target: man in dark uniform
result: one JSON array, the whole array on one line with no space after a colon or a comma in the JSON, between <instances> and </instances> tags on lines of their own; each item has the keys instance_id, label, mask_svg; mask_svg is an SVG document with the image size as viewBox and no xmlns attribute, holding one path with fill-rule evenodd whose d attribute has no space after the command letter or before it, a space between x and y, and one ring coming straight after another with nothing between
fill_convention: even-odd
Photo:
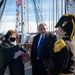
<instances>
[{"instance_id":1,"label":"man in dark uniform","mask_svg":"<svg viewBox=\"0 0 75 75\"><path fill-rule=\"evenodd\" d=\"M52 75L75 75L75 45L73 41L75 33L75 15L71 14L66 14L62 16L59 20L55 27L58 28L58 37L59 35L58 39L54 44L54 53L53 58L54 66L52 70L47 69L51 72L49 73L52 73Z\"/></svg>"},{"instance_id":2,"label":"man in dark uniform","mask_svg":"<svg viewBox=\"0 0 75 75\"><path fill-rule=\"evenodd\" d=\"M48 55L47 57L47 54L50 49L51 53L53 50L53 45L56 39L56 36L48 32L48 29L46 24L44 23L43 23L39 25L38 28L38 34L34 37L32 46L31 51L31 56L32 70L32 75L47 75L47 72L45 67L44 66L44 60L47 59ZM42 43L41 39L42 40L44 41ZM43 37L44 38L42 38L42 37Z\"/></svg>"}]
</instances>

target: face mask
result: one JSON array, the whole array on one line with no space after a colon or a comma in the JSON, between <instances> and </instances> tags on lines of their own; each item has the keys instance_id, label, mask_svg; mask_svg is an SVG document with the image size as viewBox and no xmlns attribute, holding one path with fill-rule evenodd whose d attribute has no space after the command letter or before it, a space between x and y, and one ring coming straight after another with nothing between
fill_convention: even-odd
<instances>
[{"instance_id":1,"label":"face mask","mask_svg":"<svg viewBox=\"0 0 75 75\"><path fill-rule=\"evenodd\" d=\"M15 42L16 38L10 38L10 41Z\"/></svg>"}]
</instances>

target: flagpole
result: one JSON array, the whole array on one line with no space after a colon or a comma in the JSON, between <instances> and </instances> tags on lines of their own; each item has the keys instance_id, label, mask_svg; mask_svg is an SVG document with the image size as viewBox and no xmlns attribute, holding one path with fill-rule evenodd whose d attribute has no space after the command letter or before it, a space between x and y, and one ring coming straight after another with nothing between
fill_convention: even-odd
<instances>
[{"instance_id":1,"label":"flagpole","mask_svg":"<svg viewBox=\"0 0 75 75\"><path fill-rule=\"evenodd\" d=\"M24 7L23 2L24 4L23 0L21 0L21 42L23 46L24 42L24 27L23 16L23 5Z\"/></svg>"}]
</instances>

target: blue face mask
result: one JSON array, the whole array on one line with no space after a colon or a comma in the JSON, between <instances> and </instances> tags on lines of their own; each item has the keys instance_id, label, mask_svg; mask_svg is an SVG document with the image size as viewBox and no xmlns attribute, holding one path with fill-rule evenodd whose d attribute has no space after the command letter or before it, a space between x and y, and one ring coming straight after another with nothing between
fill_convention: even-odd
<instances>
[{"instance_id":1,"label":"blue face mask","mask_svg":"<svg viewBox=\"0 0 75 75\"><path fill-rule=\"evenodd\" d=\"M16 38L10 38L10 41L15 42Z\"/></svg>"}]
</instances>

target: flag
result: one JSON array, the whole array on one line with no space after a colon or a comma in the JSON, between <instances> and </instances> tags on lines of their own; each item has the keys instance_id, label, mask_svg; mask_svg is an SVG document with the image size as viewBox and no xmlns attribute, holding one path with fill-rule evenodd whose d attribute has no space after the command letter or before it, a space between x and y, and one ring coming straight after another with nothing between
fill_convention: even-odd
<instances>
[{"instance_id":1,"label":"flag","mask_svg":"<svg viewBox=\"0 0 75 75\"><path fill-rule=\"evenodd\" d=\"M16 0L16 6L22 5L21 4L21 0Z\"/></svg>"},{"instance_id":2,"label":"flag","mask_svg":"<svg viewBox=\"0 0 75 75\"><path fill-rule=\"evenodd\" d=\"M26 5L24 1L24 8L26 8Z\"/></svg>"}]
</instances>

